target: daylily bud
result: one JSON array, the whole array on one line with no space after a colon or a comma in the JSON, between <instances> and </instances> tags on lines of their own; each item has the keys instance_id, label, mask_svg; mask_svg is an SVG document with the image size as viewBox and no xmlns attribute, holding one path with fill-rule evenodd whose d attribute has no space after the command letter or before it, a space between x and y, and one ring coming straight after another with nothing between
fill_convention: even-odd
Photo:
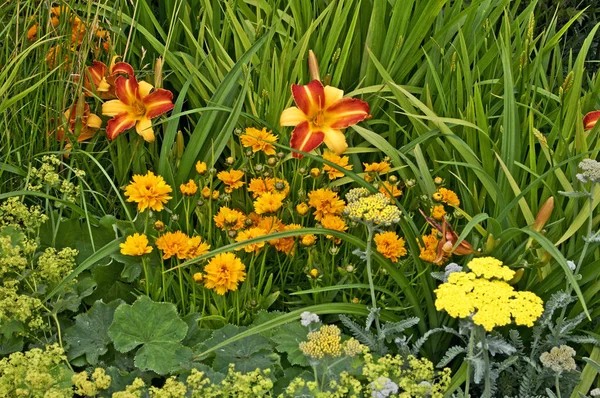
<instances>
[{"instance_id":1,"label":"daylily bud","mask_svg":"<svg viewBox=\"0 0 600 398\"><path fill-rule=\"evenodd\" d=\"M85 98L82 94L81 96L79 96L76 108L76 114L74 130L74 134L77 138L78 137L83 127L83 119L85 111L86 101L85 103Z\"/></svg>"},{"instance_id":2,"label":"daylily bud","mask_svg":"<svg viewBox=\"0 0 600 398\"><path fill-rule=\"evenodd\" d=\"M497 246L500 242L500 240L495 239L493 235L493 234L490 233L487 238L485 247L484 249L484 253L488 254L492 252Z\"/></svg>"},{"instance_id":3,"label":"daylily bud","mask_svg":"<svg viewBox=\"0 0 600 398\"><path fill-rule=\"evenodd\" d=\"M518 283L522 278L524 274L524 268L519 268L521 269L516 270L514 275L512 279L508 282L510 285L514 285Z\"/></svg>"},{"instance_id":4,"label":"daylily bud","mask_svg":"<svg viewBox=\"0 0 600 398\"><path fill-rule=\"evenodd\" d=\"M583 122L585 130L589 130L593 129L597 122L600 117L600 111L594 111L587 113L584 117Z\"/></svg>"},{"instance_id":5,"label":"daylily bud","mask_svg":"<svg viewBox=\"0 0 600 398\"><path fill-rule=\"evenodd\" d=\"M553 211L554 205L554 197L550 196L542 206L539 211L532 226L532 229L538 232L540 232L548 221Z\"/></svg>"},{"instance_id":6,"label":"daylily bud","mask_svg":"<svg viewBox=\"0 0 600 398\"><path fill-rule=\"evenodd\" d=\"M162 69L163 63L161 58L160 57L156 59L154 73L154 87L157 88L162 88L163 77L162 74Z\"/></svg>"},{"instance_id":7,"label":"daylily bud","mask_svg":"<svg viewBox=\"0 0 600 398\"><path fill-rule=\"evenodd\" d=\"M320 78L320 74L318 62L316 56L312 50L309 50L308 58L309 70L311 78L311 80L321 80Z\"/></svg>"},{"instance_id":8,"label":"daylily bud","mask_svg":"<svg viewBox=\"0 0 600 398\"><path fill-rule=\"evenodd\" d=\"M176 156L179 161L182 157L184 152L185 147L184 143L184 139L183 135L181 131L178 131L176 139Z\"/></svg>"}]
</instances>

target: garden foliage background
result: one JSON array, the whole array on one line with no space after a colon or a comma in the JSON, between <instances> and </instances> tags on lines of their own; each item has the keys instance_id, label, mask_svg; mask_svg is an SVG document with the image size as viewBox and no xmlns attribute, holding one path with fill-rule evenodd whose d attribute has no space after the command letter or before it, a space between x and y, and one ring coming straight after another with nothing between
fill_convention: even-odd
<instances>
[{"instance_id":1,"label":"garden foliage background","mask_svg":"<svg viewBox=\"0 0 600 398\"><path fill-rule=\"evenodd\" d=\"M383 323L419 318L399 331L413 342L429 337L415 353L438 365L451 348L468 342L459 332L459 321L435 307L438 282L430 273L445 269L423 260L421 247L432 229L418 210L429 214L441 186L456 192L461 205L445 207L446 218L455 232L452 249L467 241L476 252L446 259L465 265L472 256L494 256L521 276L512 282L516 290L535 292L546 304L559 290L573 295L574 300L562 299L557 324L546 330L548 346L559 346L567 332L583 336L575 345L578 370L568 390L587 394L596 379L595 365L581 358L600 359L596 342L599 314L598 246L593 236L600 221L595 211L600 199L600 188L595 181L585 184L576 178L581 160L598 157L598 128L584 129L583 115L598 108L598 9L577 4L555 8L553 2L494 0L339 0L333 1L197 0L52 2L8 0L1 5L0 93L2 237L8 236L11 248L33 238L38 248L23 254L29 271L18 273L16 293L41 301L36 309L46 326L35 331L7 310L0 317L1 355L56 343L65 349L73 373L105 366L123 388L137 376L160 387L167 374L180 374L179 362L157 370L161 349L148 353L151 335L139 337L147 345L137 351L106 330L118 305L145 313L137 327L152 328L166 319L174 329L185 323L187 333L171 335L166 341L202 363L206 372L227 373L227 364L276 368L279 380L313 376L306 359L297 363L289 356L302 354L270 336L285 333L305 310L320 315L323 323L340 325L346 335L354 335L349 321L341 325L339 315L344 313L362 325L375 306ZM354 249L368 247L368 230L348 222L349 229L330 233L344 242L336 246L310 214L300 215L296 206L306 200L306 192L325 187L342 195L351 188L366 186L364 164L386 159L392 170L369 182L381 185L385 180L403 191L395 200L404 215L394 230L404 239L408 253L397 262L373 252L374 281ZM348 169L323 160L322 149L297 161L288 151L291 128L279 126L281 112L293 104L291 84L308 84L314 77L308 67L309 49L317 56L322 81L368 103L372 117L346 129ZM311 248L294 241L294 255L278 252L268 245L256 252L236 251L246 245L215 226L212 218L223 204L250 214L254 197L244 189L226 193L213 170L245 169L248 179L264 170L290 184L290 193L278 215L287 224L296 224L319 237ZM134 67L136 78L173 92L174 110L153 120L156 141L147 143L132 129L108 141L100 98L83 94L86 69L95 59L109 65L114 54ZM195 259L162 261L157 248L143 261L119 253L126 235L144 231L153 241L164 228L202 237L213 250ZM248 276L238 291L219 296L193 280L212 256L223 252L235 252L244 262ZM134 174L157 173L174 189L164 212L139 212L123 193ZM238 137L248 127L265 128L279 137L275 150L283 155L249 154ZM111 316L92 349L78 347L72 335L92 309ZM40 255L48 248L78 250L54 280L37 275ZM104 126L83 143L76 140L86 122L78 116L71 127L62 112L71 107L81 112L85 101ZM463 360L464 350L446 362L453 374L447 394L464 390L474 366ZM30 230L7 221L18 204L36 205L48 220ZM519 386L499 376L514 363L495 366L494 394L518 394ZM192 179L201 187L190 199L177 188ZM530 394L543 393L555 383L540 376ZM518 327L526 346L537 338L528 327ZM267 239L296 237L300 233L282 229ZM203 185L220 192L217 200L202 196ZM579 319L568 331L560 329L561 319ZM76 14L84 27L80 39L72 24ZM471 384L472 395L491 393L485 387ZM397 355L399 345L389 338L385 349ZM330 179L323 167L343 173L341 178ZM195 171L198 160L207 164L206 174ZM539 212L552 196L553 209ZM454 333L427 331L450 328ZM145 294L154 301L135 300ZM510 330L498 329L507 340ZM369 287L375 285L376 303ZM57 16L53 6L63 7Z\"/></svg>"}]
</instances>

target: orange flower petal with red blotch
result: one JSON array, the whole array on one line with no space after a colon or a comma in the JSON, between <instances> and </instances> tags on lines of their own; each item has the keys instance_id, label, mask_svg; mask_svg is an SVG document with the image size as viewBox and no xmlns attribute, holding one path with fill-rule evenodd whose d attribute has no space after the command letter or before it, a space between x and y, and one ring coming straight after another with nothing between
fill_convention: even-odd
<instances>
[{"instance_id":1,"label":"orange flower petal with red blotch","mask_svg":"<svg viewBox=\"0 0 600 398\"><path fill-rule=\"evenodd\" d=\"M330 123L330 127L334 129L341 129L346 128L370 117L369 113L370 109L369 105L365 102L361 100L353 98L344 98L336 102L325 111L327 114L328 118L334 119Z\"/></svg>"},{"instance_id":2,"label":"orange flower petal with red blotch","mask_svg":"<svg viewBox=\"0 0 600 398\"><path fill-rule=\"evenodd\" d=\"M172 101L173 97L172 92L164 89L156 89L141 100L143 101L146 108L146 117L150 118L154 118L172 109L173 109L174 105Z\"/></svg>"},{"instance_id":3,"label":"orange flower petal with red blotch","mask_svg":"<svg viewBox=\"0 0 600 398\"><path fill-rule=\"evenodd\" d=\"M115 116L108 121L106 129L107 135L110 140L115 139L119 134L128 129L133 127L136 123L136 119L132 115L128 113L122 113Z\"/></svg>"},{"instance_id":4,"label":"orange flower petal with red blotch","mask_svg":"<svg viewBox=\"0 0 600 398\"><path fill-rule=\"evenodd\" d=\"M130 77L134 76L134 71L131 65L125 62L116 62L112 67L110 71L110 74L114 76L114 75L119 74L126 74Z\"/></svg>"},{"instance_id":5,"label":"orange flower petal with red blotch","mask_svg":"<svg viewBox=\"0 0 600 398\"><path fill-rule=\"evenodd\" d=\"M324 133L311 131L309 124L309 122L305 121L296 126L292 133L290 144L292 148L308 153L320 145L324 140ZM301 159L304 155L294 152L292 157Z\"/></svg>"},{"instance_id":6,"label":"orange flower petal with red blotch","mask_svg":"<svg viewBox=\"0 0 600 398\"><path fill-rule=\"evenodd\" d=\"M324 87L319 80L313 80L308 84L303 86L294 84L292 84L291 90L297 107L305 113L310 118L315 116L316 112L322 109L325 103L325 98Z\"/></svg>"},{"instance_id":7,"label":"orange flower petal with red blotch","mask_svg":"<svg viewBox=\"0 0 600 398\"><path fill-rule=\"evenodd\" d=\"M115 82L115 93L118 99L122 102L127 105L133 105L137 101L139 85L136 78L133 76L126 78L120 75Z\"/></svg>"},{"instance_id":8,"label":"orange flower petal with red blotch","mask_svg":"<svg viewBox=\"0 0 600 398\"><path fill-rule=\"evenodd\" d=\"M586 114L583 119L583 122L585 130L589 130L593 129L596 124L596 123L600 117L600 111L593 111Z\"/></svg>"},{"instance_id":9,"label":"orange flower petal with red blotch","mask_svg":"<svg viewBox=\"0 0 600 398\"><path fill-rule=\"evenodd\" d=\"M105 76L107 70L107 66L103 63L99 61L93 61L93 65L87 68L86 75L84 81L84 87L88 90L92 91L96 91L102 80ZM92 83L90 85L90 78Z\"/></svg>"}]
</instances>

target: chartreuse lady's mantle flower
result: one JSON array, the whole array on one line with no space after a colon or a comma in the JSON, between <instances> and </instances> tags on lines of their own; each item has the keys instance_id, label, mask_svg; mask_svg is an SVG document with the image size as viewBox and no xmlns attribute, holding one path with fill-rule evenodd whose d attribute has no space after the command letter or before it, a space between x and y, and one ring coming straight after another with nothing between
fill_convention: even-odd
<instances>
[{"instance_id":1,"label":"chartreuse lady's mantle flower","mask_svg":"<svg viewBox=\"0 0 600 398\"><path fill-rule=\"evenodd\" d=\"M231 253L222 253L217 255L209 261L204 270L204 284L206 288L214 289L218 295L223 295L228 291L236 291L239 283L245 280L245 266L238 257Z\"/></svg>"},{"instance_id":2,"label":"chartreuse lady's mantle flower","mask_svg":"<svg viewBox=\"0 0 600 398\"><path fill-rule=\"evenodd\" d=\"M507 325L513 322L519 325L533 326L533 322L539 318L543 312L543 302L538 296L531 292L518 292L505 281L511 279L514 272L493 257L478 258L474 265L472 260L467 266L474 272L454 272L449 275L448 282L441 284L435 291L437 298L435 303L437 311L444 310L451 316L457 318L464 318L471 317L475 324L483 326L485 330L492 331L494 327Z\"/></svg>"},{"instance_id":3,"label":"chartreuse lady's mantle flower","mask_svg":"<svg viewBox=\"0 0 600 398\"><path fill-rule=\"evenodd\" d=\"M285 126L295 126L292 135L290 144L292 148L306 152L310 152L324 142L328 148L337 154L341 154L348 148L345 137L341 130L370 117L369 113L370 109L366 102L351 98L343 98L343 91L330 86L325 86L318 80L314 80L308 84L303 86L293 84L291 90L297 107L291 107L284 110L280 118L280 125ZM302 158L302 154L292 153L295 158Z\"/></svg>"},{"instance_id":4,"label":"chartreuse lady's mantle flower","mask_svg":"<svg viewBox=\"0 0 600 398\"><path fill-rule=\"evenodd\" d=\"M163 89L153 89L152 85L146 82L138 82L134 76L124 77L119 75L115 82L115 94L118 99L107 101L102 106L102 114L113 117L108 123L106 131L109 139L113 140L122 132L135 126L138 134L143 137L146 142L153 142L155 137L152 125L151 119L156 117L172 109L174 105L172 101L173 95L170 91Z\"/></svg>"},{"instance_id":5,"label":"chartreuse lady's mantle flower","mask_svg":"<svg viewBox=\"0 0 600 398\"><path fill-rule=\"evenodd\" d=\"M131 256L141 256L145 254L151 253L153 249L151 246L148 246L148 240L145 234L134 233L136 234L131 235L126 238L125 242L120 244L120 250L121 254Z\"/></svg>"},{"instance_id":6,"label":"chartreuse lady's mantle flower","mask_svg":"<svg viewBox=\"0 0 600 398\"><path fill-rule=\"evenodd\" d=\"M125 196L128 196L127 202L136 202L138 205L138 210L141 212L149 208L155 211L162 211L165 203L172 198L168 194L172 192L172 188L167 184L161 176L157 176L153 172L149 171L146 175L133 175L133 181L126 187Z\"/></svg>"}]
</instances>

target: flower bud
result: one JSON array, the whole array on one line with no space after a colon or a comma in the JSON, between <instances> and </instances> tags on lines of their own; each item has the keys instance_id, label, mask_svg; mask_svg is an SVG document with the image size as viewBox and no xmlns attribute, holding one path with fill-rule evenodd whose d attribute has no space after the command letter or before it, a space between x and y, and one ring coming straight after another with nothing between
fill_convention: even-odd
<instances>
[{"instance_id":1,"label":"flower bud","mask_svg":"<svg viewBox=\"0 0 600 398\"><path fill-rule=\"evenodd\" d=\"M311 177L316 178L320 177L321 173L321 170L317 168L312 168L310 171L310 173Z\"/></svg>"},{"instance_id":2,"label":"flower bud","mask_svg":"<svg viewBox=\"0 0 600 398\"><path fill-rule=\"evenodd\" d=\"M554 197L550 196L546 201L541 207L538 213L532 226L532 229L538 232L540 232L543 228L550 218L553 211L554 205Z\"/></svg>"},{"instance_id":3,"label":"flower bud","mask_svg":"<svg viewBox=\"0 0 600 398\"><path fill-rule=\"evenodd\" d=\"M309 206L305 203L299 203L296 207L296 211L302 216L304 216L309 210Z\"/></svg>"},{"instance_id":4,"label":"flower bud","mask_svg":"<svg viewBox=\"0 0 600 398\"><path fill-rule=\"evenodd\" d=\"M311 80L321 80L318 62L316 56L312 50L309 50L308 58L309 70L311 78Z\"/></svg>"},{"instance_id":5,"label":"flower bud","mask_svg":"<svg viewBox=\"0 0 600 398\"><path fill-rule=\"evenodd\" d=\"M398 181L398 177L394 176L396 175L391 175L390 177L389 175L388 181L392 184L396 184Z\"/></svg>"},{"instance_id":6,"label":"flower bud","mask_svg":"<svg viewBox=\"0 0 600 398\"><path fill-rule=\"evenodd\" d=\"M165 227L164 223L161 221L159 220L154 223L154 229L158 231L162 231Z\"/></svg>"},{"instance_id":7,"label":"flower bud","mask_svg":"<svg viewBox=\"0 0 600 398\"><path fill-rule=\"evenodd\" d=\"M273 157L269 157L267 160L267 164L270 166L272 166L276 165L277 161L277 158Z\"/></svg>"},{"instance_id":8,"label":"flower bud","mask_svg":"<svg viewBox=\"0 0 600 398\"><path fill-rule=\"evenodd\" d=\"M235 239L237 236L237 231L233 230L229 230L228 232L228 236L232 239Z\"/></svg>"},{"instance_id":9,"label":"flower bud","mask_svg":"<svg viewBox=\"0 0 600 398\"><path fill-rule=\"evenodd\" d=\"M415 180L413 179L409 179L408 181L407 179L405 183L406 187L411 188L415 186L416 184Z\"/></svg>"},{"instance_id":10,"label":"flower bud","mask_svg":"<svg viewBox=\"0 0 600 398\"><path fill-rule=\"evenodd\" d=\"M156 60L155 64L154 73L154 87L157 88L162 88L163 77L162 74L163 65L162 58L158 57Z\"/></svg>"},{"instance_id":11,"label":"flower bud","mask_svg":"<svg viewBox=\"0 0 600 398\"><path fill-rule=\"evenodd\" d=\"M202 282L204 277L202 273L198 272L193 274L193 278L194 282L199 283L201 283Z\"/></svg>"},{"instance_id":12,"label":"flower bud","mask_svg":"<svg viewBox=\"0 0 600 398\"><path fill-rule=\"evenodd\" d=\"M440 202L443 198L442 194L438 192L436 192L432 195L432 199L437 202Z\"/></svg>"},{"instance_id":13,"label":"flower bud","mask_svg":"<svg viewBox=\"0 0 600 398\"><path fill-rule=\"evenodd\" d=\"M179 161L182 157L184 152L185 147L183 133L180 131L178 131L176 139L176 156Z\"/></svg>"},{"instance_id":14,"label":"flower bud","mask_svg":"<svg viewBox=\"0 0 600 398\"><path fill-rule=\"evenodd\" d=\"M512 279L508 282L510 285L514 285L518 283L522 278L524 274L524 268L520 268L516 270L514 275Z\"/></svg>"},{"instance_id":15,"label":"flower bud","mask_svg":"<svg viewBox=\"0 0 600 398\"><path fill-rule=\"evenodd\" d=\"M235 162L234 158L230 156L231 157L226 158L226 163L229 165L233 165L234 161Z\"/></svg>"},{"instance_id":16,"label":"flower bud","mask_svg":"<svg viewBox=\"0 0 600 398\"><path fill-rule=\"evenodd\" d=\"M352 301L353 304L357 304L361 301L356 297L355 296L352 300Z\"/></svg>"},{"instance_id":17,"label":"flower bud","mask_svg":"<svg viewBox=\"0 0 600 398\"><path fill-rule=\"evenodd\" d=\"M349 273L355 272L354 271L354 266L352 264L348 264L346 267L346 271Z\"/></svg>"},{"instance_id":18,"label":"flower bud","mask_svg":"<svg viewBox=\"0 0 600 398\"><path fill-rule=\"evenodd\" d=\"M437 185L441 185L443 183L443 179L440 177L435 177L434 179L434 183Z\"/></svg>"},{"instance_id":19,"label":"flower bud","mask_svg":"<svg viewBox=\"0 0 600 398\"><path fill-rule=\"evenodd\" d=\"M309 274L312 278L316 279L319 275L319 271L315 268L314 268L310 270Z\"/></svg>"}]
</instances>

